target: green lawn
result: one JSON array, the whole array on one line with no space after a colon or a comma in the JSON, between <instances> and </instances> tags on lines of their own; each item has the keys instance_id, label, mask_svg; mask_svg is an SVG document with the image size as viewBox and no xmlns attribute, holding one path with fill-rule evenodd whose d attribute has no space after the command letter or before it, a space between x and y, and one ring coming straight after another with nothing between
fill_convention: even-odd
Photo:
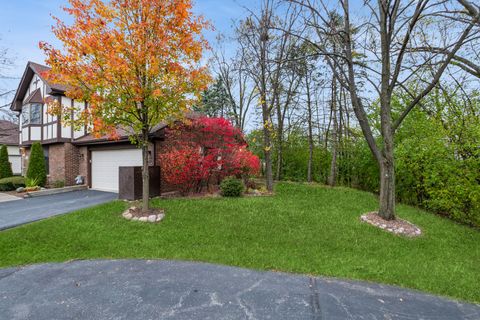
<instances>
[{"instance_id":1,"label":"green lawn","mask_svg":"<svg viewBox=\"0 0 480 320\"><path fill-rule=\"evenodd\" d=\"M480 303L480 232L408 206L398 206L398 215L422 227L425 235L416 239L409 239L393 235L359 222L359 214L374 210L377 204L374 196L368 193L344 188L331 188L286 183L277 185L275 197L227 199L222 198L154 200L153 205L166 208L167 216L162 224L155 225L127 221L120 216L126 204L118 201L64 216L53 218L0 233L0 267L52 261L64 261L74 259L118 258L175 259L201 261L266 270L278 270L299 273L368 280L412 288Z\"/></svg>"}]
</instances>

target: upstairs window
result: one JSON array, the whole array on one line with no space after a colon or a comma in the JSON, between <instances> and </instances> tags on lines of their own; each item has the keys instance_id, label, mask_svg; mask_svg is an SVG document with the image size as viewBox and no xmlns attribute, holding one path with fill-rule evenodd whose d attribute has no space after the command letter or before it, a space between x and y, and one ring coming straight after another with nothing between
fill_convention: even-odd
<instances>
[{"instance_id":1,"label":"upstairs window","mask_svg":"<svg viewBox=\"0 0 480 320\"><path fill-rule=\"evenodd\" d=\"M42 116L42 105L40 104L31 104L30 117L30 123L33 124L41 124Z\"/></svg>"},{"instance_id":2,"label":"upstairs window","mask_svg":"<svg viewBox=\"0 0 480 320\"><path fill-rule=\"evenodd\" d=\"M22 125L28 125L30 121L30 105L24 105L22 109Z\"/></svg>"},{"instance_id":3,"label":"upstairs window","mask_svg":"<svg viewBox=\"0 0 480 320\"><path fill-rule=\"evenodd\" d=\"M23 107L22 112L22 123L23 125L36 124L41 124L42 122L42 104L36 103L34 104L28 104Z\"/></svg>"}]
</instances>

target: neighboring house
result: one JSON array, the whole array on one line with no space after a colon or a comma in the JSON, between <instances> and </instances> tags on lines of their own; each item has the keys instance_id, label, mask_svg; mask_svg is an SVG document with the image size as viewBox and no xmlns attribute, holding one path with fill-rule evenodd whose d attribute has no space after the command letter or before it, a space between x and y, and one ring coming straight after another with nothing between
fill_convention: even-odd
<instances>
[{"instance_id":1,"label":"neighboring house","mask_svg":"<svg viewBox=\"0 0 480 320\"><path fill-rule=\"evenodd\" d=\"M47 113L46 99L56 99L63 105L74 105L80 108L84 108L88 105L82 101L75 101L65 96L65 86L54 84L47 82L41 74L50 69L40 64L29 62L23 75L11 106L12 111L20 112L20 138L19 142L22 156L22 169L24 173L27 167L30 148L33 143L38 141L42 144L47 165L48 180L50 184L60 180L67 185L74 185L76 176L82 176L87 184L94 189L118 192L118 167L123 166L142 166L141 150L129 142L128 135L124 130L119 130L120 139L113 141L105 137L96 138L87 132L87 128L75 129L69 125L64 125L59 117ZM150 159L150 165L157 165L158 154L164 135L165 125L160 124L151 132Z\"/></svg>"},{"instance_id":2,"label":"neighboring house","mask_svg":"<svg viewBox=\"0 0 480 320\"><path fill-rule=\"evenodd\" d=\"M14 174L18 175L22 173L21 166L21 158L19 146L19 134L18 125L12 122L5 120L0 120L0 145L6 145L9 156L9 160L12 166L12 170Z\"/></svg>"}]
</instances>

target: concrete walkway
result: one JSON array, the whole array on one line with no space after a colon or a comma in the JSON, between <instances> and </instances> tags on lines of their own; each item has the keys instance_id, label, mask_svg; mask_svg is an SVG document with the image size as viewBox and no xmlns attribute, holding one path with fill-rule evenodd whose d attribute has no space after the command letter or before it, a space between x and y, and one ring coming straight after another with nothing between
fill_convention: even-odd
<instances>
[{"instance_id":1,"label":"concrete walkway","mask_svg":"<svg viewBox=\"0 0 480 320\"><path fill-rule=\"evenodd\" d=\"M199 263L171 261L120 260L116 261L79 261L62 264L47 264L30 266L25 268L0 270L0 319L18 320L23 319L49 320L54 319L182 319L270 319L274 320L289 319L433 319L439 320L470 319L480 319L480 306L461 303L438 297L393 287L362 282L339 280L269 272L260 272L238 268Z\"/></svg>"},{"instance_id":2,"label":"concrete walkway","mask_svg":"<svg viewBox=\"0 0 480 320\"><path fill-rule=\"evenodd\" d=\"M4 193L0 193L0 203L2 203L12 201L21 200L22 198L14 196Z\"/></svg>"},{"instance_id":3,"label":"concrete walkway","mask_svg":"<svg viewBox=\"0 0 480 320\"><path fill-rule=\"evenodd\" d=\"M54 216L64 214L103 203L109 202L118 198L118 194L91 190L83 190L34 198L22 199L19 201L14 201L4 202L0 204L0 230L11 228L28 223Z\"/></svg>"}]
</instances>

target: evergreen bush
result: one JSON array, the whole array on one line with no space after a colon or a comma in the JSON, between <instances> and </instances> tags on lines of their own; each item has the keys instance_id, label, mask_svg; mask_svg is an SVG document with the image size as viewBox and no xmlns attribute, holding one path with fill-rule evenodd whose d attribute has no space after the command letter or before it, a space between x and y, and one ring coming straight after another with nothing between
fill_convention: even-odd
<instances>
[{"instance_id":1,"label":"evergreen bush","mask_svg":"<svg viewBox=\"0 0 480 320\"><path fill-rule=\"evenodd\" d=\"M44 187L47 181L47 177L46 170L45 160L42 147L40 143L36 142L32 146L30 152L30 157L28 163L28 168L26 178L30 179L34 179L38 182L38 186Z\"/></svg>"},{"instance_id":2,"label":"evergreen bush","mask_svg":"<svg viewBox=\"0 0 480 320\"><path fill-rule=\"evenodd\" d=\"M221 195L225 197L239 197L242 195L244 188L242 181L238 179L231 177L230 177L223 180L220 185Z\"/></svg>"},{"instance_id":3,"label":"evergreen bush","mask_svg":"<svg viewBox=\"0 0 480 320\"><path fill-rule=\"evenodd\" d=\"M0 179L11 177L13 176L12 167L11 169L11 164L9 161L7 146L3 144L0 148Z\"/></svg>"}]
</instances>

